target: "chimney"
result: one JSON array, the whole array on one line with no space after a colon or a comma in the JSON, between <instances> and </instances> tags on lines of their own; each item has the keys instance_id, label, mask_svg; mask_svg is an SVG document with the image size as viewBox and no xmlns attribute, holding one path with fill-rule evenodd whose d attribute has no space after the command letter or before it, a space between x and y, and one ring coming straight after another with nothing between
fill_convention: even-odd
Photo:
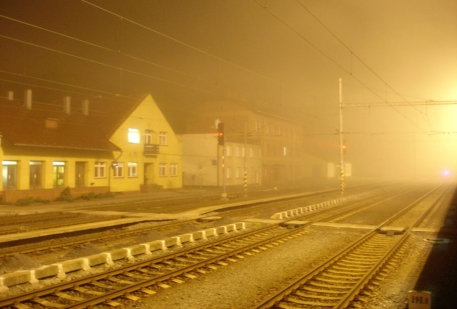
<instances>
[{"instance_id":1,"label":"chimney","mask_svg":"<svg viewBox=\"0 0 457 309\"><path fill-rule=\"evenodd\" d=\"M25 105L27 109L32 109L32 91L31 89L27 89L25 92L24 99L24 107Z\"/></svg>"},{"instance_id":2,"label":"chimney","mask_svg":"<svg viewBox=\"0 0 457 309\"><path fill-rule=\"evenodd\" d=\"M82 101L82 111L84 115L89 115L89 101L86 99Z\"/></svg>"},{"instance_id":3,"label":"chimney","mask_svg":"<svg viewBox=\"0 0 457 309\"><path fill-rule=\"evenodd\" d=\"M69 96L65 96L63 100L63 105L64 113L68 114L68 116L71 112L71 97Z\"/></svg>"},{"instance_id":4,"label":"chimney","mask_svg":"<svg viewBox=\"0 0 457 309\"><path fill-rule=\"evenodd\" d=\"M12 91L8 91L8 96L7 94L8 100L14 100L14 92Z\"/></svg>"}]
</instances>

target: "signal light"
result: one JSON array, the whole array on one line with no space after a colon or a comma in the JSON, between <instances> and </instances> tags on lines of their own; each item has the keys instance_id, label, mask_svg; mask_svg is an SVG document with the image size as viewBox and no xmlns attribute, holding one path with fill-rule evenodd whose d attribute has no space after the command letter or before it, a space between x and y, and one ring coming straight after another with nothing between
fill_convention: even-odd
<instances>
[{"instance_id":1,"label":"signal light","mask_svg":"<svg viewBox=\"0 0 457 309\"><path fill-rule=\"evenodd\" d=\"M345 153L346 155L347 150L347 146L346 141L344 141L342 147L344 155Z\"/></svg>"},{"instance_id":2,"label":"signal light","mask_svg":"<svg viewBox=\"0 0 457 309\"><path fill-rule=\"evenodd\" d=\"M219 123L218 126L218 131L217 135L218 139L218 145L224 145L225 138L224 129L224 123Z\"/></svg>"}]
</instances>

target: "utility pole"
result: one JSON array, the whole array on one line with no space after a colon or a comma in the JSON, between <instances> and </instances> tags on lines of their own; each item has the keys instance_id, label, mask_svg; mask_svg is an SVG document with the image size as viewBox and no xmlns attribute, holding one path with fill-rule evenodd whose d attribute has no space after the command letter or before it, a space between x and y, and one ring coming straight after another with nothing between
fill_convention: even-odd
<instances>
[{"instance_id":1,"label":"utility pole","mask_svg":"<svg viewBox=\"0 0 457 309\"><path fill-rule=\"evenodd\" d=\"M222 147L222 165L221 163L222 169L222 175L223 191L221 195L221 198L225 200L227 197L225 181L226 176L225 167L225 144L223 144Z\"/></svg>"},{"instance_id":2,"label":"utility pole","mask_svg":"<svg viewBox=\"0 0 457 309\"><path fill-rule=\"evenodd\" d=\"M244 174L244 195L246 198L247 194L247 169L246 165L247 155L247 120L245 120L244 127L244 166L243 170Z\"/></svg>"},{"instance_id":3,"label":"utility pole","mask_svg":"<svg viewBox=\"0 0 457 309\"><path fill-rule=\"evenodd\" d=\"M218 147L222 146L221 166L222 172L222 179L223 191L221 195L221 197L224 201L227 197L225 181L226 177L225 164L225 130L224 123L218 123L217 128L218 126Z\"/></svg>"},{"instance_id":4,"label":"utility pole","mask_svg":"<svg viewBox=\"0 0 457 309\"><path fill-rule=\"evenodd\" d=\"M345 169L343 143L343 111L344 105L343 107L342 88L342 80L343 79L339 78L339 110L340 126L339 130L340 144L340 177L341 195L344 195L345 179Z\"/></svg>"}]
</instances>

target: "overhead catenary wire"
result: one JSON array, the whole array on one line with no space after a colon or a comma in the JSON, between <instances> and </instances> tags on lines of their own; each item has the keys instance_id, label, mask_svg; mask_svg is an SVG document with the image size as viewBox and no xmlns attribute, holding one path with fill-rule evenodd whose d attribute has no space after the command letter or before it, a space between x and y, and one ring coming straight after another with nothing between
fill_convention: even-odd
<instances>
[{"instance_id":1,"label":"overhead catenary wire","mask_svg":"<svg viewBox=\"0 0 457 309\"><path fill-rule=\"evenodd\" d=\"M197 91L219 96L222 94L213 91L203 90L199 88L193 87L183 84L130 70L83 57L51 48L2 35L0 37L38 48L76 58L77 59L90 62L107 67L120 70L127 73L136 74L147 78L151 78L160 81L170 83ZM183 74L195 78L199 78L184 72L166 67L144 59L126 54L120 51L118 51L64 34L13 18L2 15L0 17L48 32L69 39L111 52L118 54L119 53L126 57L166 69L176 73ZM239 68L268 80L273 81L272 79L247 69L197 48L142 25L136 22L111 12L111 13L138 26L144 27L153 32L161 35L167 38L203 53L218 60ZM43 81L55 83L60 85L83 89L89 91L98 92L98 89L93 89L86 87L81 87L76 85L34 77L29 75L23 75L16 73L0 70L0 72L16 75ZM302 114L319 120L324 122L322 119L314 115L309 115L302 111L298 111ZM107 10L97 6L96 7L107 12ZM112 94L112 93L104 91L99 91L108 94ZM294 109L294 113L299 110ZM88 1L82 1L88 3ZM330 124L325 125L332 126Z\"/></svg>"},{"instance_id":2,"label":"overhead catenary wire","mask_svg":"<svg viewBox=\"0 0 457 309\"><path fill-rule=\"evenodd\" d=\"M358 78L351 74L353 73L349 70L344 67L318 47L305 37L301 34L294 28L271 10L266 6L256 0L253 1L262 7L270 14L276 19L292 31L298 36L306 42L317 51L349 75L363 85L375 95L381 99L384 99L370 87L364 83ZM393 106L390 106L405 119L420 130L422 133L426 134L426 131L422 129L422 128Z\"/></svg>"},{"instance_id":3,"label":"overhead catenary wire","mask_svg":"<svg viewBox=\"0 0 457 309\"><path fill-rule=\"evenodd\" d=\"M272 79L264 75L260 74L219 57L211 54L203 50L169 36L126 17L94 4L86 0L82 0L82 2L119 18L119 20L130 22L130 23L164 37L175 42L214 58L220 61L234 66L244 70L245 71L256 75L268 80L276 82ZM123 53L119 50L115 50L76 38L54 31L15 19L1 15L1 16L13 21L19 22L53 34L57 35L99 48L112 52L120 53L124 56L140 61L154 65L182 74L187 74L187 73L160 65L140 58ZM316 119L323 120L319 117L311 115L306 115ZM74 87L76 85L61 83L59 84ZM207 91L207 93L218 95L220 95L219 93ZM116 66L110 66L113 68L122 70L124 69ZM194 87L193 90L200 91L203 90L195 87ZM185 87L189 87L187 85L179 84ZM333 62L336 64L342 68L337 62ZM96 89L92 89L89 91L97 91ZM107 65L100 62L97 64ZM161 79L162 81L169 82L169 81ZM93 61L93 60L85 58L89 61ZM405 118L409 120L406 116L402 114ZM70 54L66 53L68 57ZM138 72L131 71L131 72L138 73ZM127 72L129 70L123 70ZM154 76L149 78L155 78ZM354 56L358 58L355 54ZM25 76L30 78L30 76Z\"/></svg>"}]
</instances>

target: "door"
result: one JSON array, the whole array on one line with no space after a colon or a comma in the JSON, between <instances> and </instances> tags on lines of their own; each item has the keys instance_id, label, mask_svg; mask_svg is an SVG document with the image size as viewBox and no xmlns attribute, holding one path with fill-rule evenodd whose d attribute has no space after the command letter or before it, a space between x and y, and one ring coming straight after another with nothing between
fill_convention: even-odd
<instances>
[{"instance_id":1,"label":"door","mask_svg":"<svg viewBox=\"0 0 457 309\"><path fill-rule=\"evenodd\" d=\"M75 186L78 187L85 187L85 172L86 162L76 162L75 167Z\"/></svg>"},{"instance_id":2,"label":"door","mask_svg":"<svg viewBox=\"0 0 457 309\"><path fill-rule=\"evenodd\" d=\"M3 162L2 174L3 188L6 189L16 189L16 183L17 167L16 162L10 164Z\"/></svg>"},{"instance_id":3,"label":"door","mask_svg":"<svg viewBox=\"0 0 457 309\"><path fill-rule=\"evenodd\" d=\"M54 187L64 187L65 183L64 178L65 180L65 165L54 165L53 168L53 183Z\"/></svg>"},{"instance_id":4,"label":"door","mask_svg":"<svg viewBox=\"0 0 457 309\"><path fill-rule=\"evenodd\" d=\"M42 188L42 162L30 162L30 178L29 185L30 189L37 189Z\"/></svg>"},{"instance_id":5,"label":"door","mask_svg":"<svg viewBox=\"0 0 457 309\"><path fill-rule=\"evenodd\" d=\"M144 184L146 185L155 183L154 164L155 163L145 163L144 166Z\"/></svg>"}]
</instances>

